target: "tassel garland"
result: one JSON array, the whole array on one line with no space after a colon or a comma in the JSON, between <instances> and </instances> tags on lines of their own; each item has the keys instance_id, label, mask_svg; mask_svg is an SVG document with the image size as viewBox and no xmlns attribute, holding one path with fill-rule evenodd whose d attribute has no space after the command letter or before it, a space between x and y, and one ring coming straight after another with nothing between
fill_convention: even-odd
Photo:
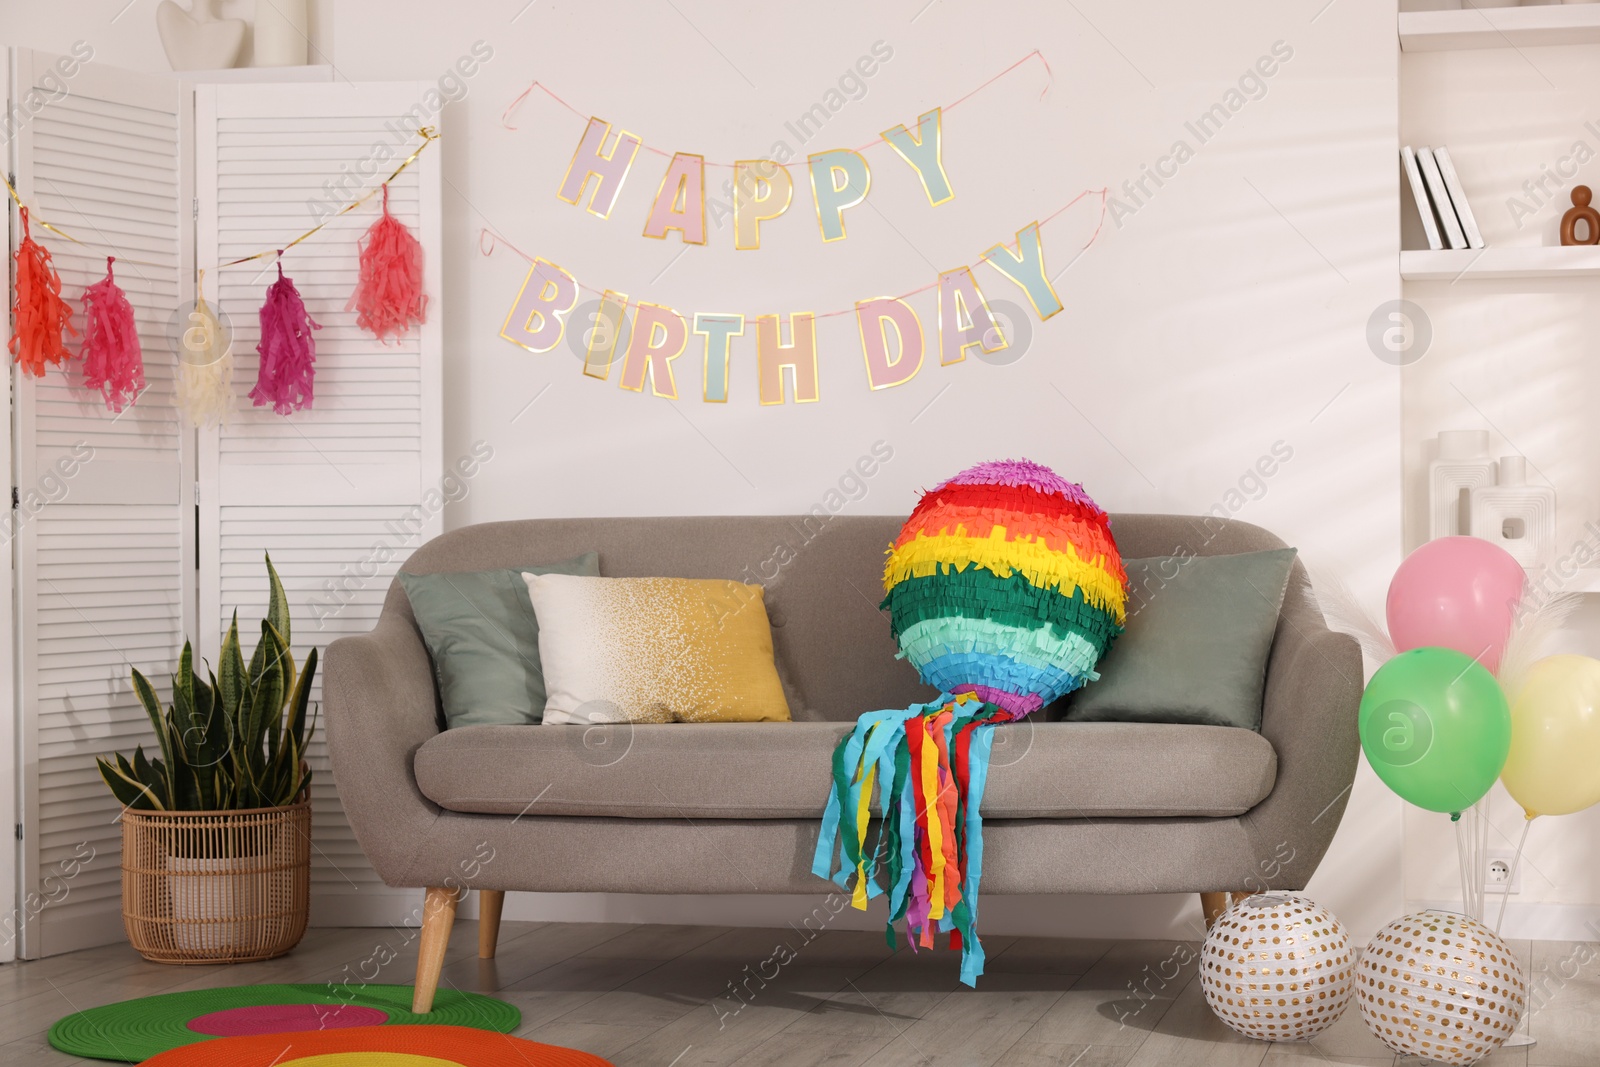
<instances>
[{"instance_id":1,"label":"tassel garland","mask_svg":"<svg viewBox=\"0 0 1600 1067\"><path fill-rule=\"evenodd\" d=\"M315 356L313 331L321 328L308 314L301 296L291 280L284 276L280 259L278 266L278 279L270 287L259 313L260 339L257 346L260 362L257 383L249 394L255 406L271 405L277 414L286 415L312 404Z\"/></svg>"},{"instance_id":2,"label":"tassel garland","mask_svg":"<svg viewBox=\"0 0 1600 1067\"><path fill-rule=\"evenodd\" d=\"M179 354L179 373L176 385L176 402L189 425L196 428L218 426L226 423L233 406L232 392L234 365L231 340L203 295L203 269L197 282L195 305L189 316L189 325L182 334Z\"/></svg>"},{"instance_id":3,"label":"tassel garland","mask_svg":"<svg viewBox=\"0 0 1600 1067\"><path fill-rule=\"evenodd\" d=\"M386 182L382 188L382 217L369 228L361 245L359 282L346 307L357 311L357 325L382 341L388 334L398 338L409 330L412 324L424 323L427 298L423 291L423 250L417 239L402 222L390 214L388 203L389 186Z\"/></svg>"},{"instance_id":4,"label":"tassel garland","mask_svg":"<svg viewBox=\"0 0 1600 1067\"><path fill-rule=\"evenodd\" d=\"M71 356L64 343L64 334L78 335L70 322L71 308L61 297L61 279L52 265L50 253L31 237L28 208L19 208L24 236L15 253L15 274L13 311L15 327L7 348L25 373L42 378L47 364L59 365Z\"/></svg>"},{"instance_id":5,"label":"tassel garland","mask_svg":"<svg viewBox=\"0 0 1600 1067\"><path fill-rule=\"evenodd\" d=\"M113 269L114 257L107 257L106 277L85 291L85 337L81 352L83 358L85 387L101 391L109 410L119 413L129 404L133 403L145 387L142 353L133 310L125 294L114 281Z\"/></svg>"}]
</instances>

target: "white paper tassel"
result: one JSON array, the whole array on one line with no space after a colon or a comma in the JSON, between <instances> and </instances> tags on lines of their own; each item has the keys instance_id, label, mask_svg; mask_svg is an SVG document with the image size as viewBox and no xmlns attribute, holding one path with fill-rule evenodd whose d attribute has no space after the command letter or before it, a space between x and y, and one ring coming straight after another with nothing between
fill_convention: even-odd
<instances>
[{"instance_id":1,"label":"white paper tassel","mask_svg":"<svg viewBox=\"0 0 1600 1067\"><path fill-rule=\"evenodd\" d=\"M224 330L201 292L197 288L195 308L179 341L179 373L176 385L176 402L190 425L196 427L221 425L227 423L233 407L232 384L234 365L230 338L224 337Z\"/></svg>"}]
</instances>

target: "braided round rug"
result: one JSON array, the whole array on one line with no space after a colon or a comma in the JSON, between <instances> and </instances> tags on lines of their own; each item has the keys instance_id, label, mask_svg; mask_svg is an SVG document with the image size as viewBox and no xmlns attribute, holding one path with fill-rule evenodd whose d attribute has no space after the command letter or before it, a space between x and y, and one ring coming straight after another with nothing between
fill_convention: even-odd
<instances>
[{"instance_id":1,"label":"braided round rug","mask_svg":"<svg viewBox=\"0 0 1600 1067\"><path fill-rule=\"evenodd\" d=\"M60 1051L83 1057L138 1062L178 1047L248 1036L317 1031L332 1033L352 1028L377 1029L387 1024L422 1024L508 1033L521 1023L520 1010L504 1001L473 993L440 989L431 1014L418 1015L411 1013L412 986L332 984L252 985L177 992L119 1002L75 1013L59 1020L49 1029L49 1043Z\"/></svg>"},{"instance_id":2,"label":"braided round rug","mask_svg":"<svg viewBox=\"0 0 1600 1067\"><path fill-rule=\"evenodd\" d=\"M442 1025L398 1025L225 1038L173 1049L147 1060L144 1067L613 1067L609 1062L588 1053L481 1030Z\"/></svg>"}]
</instances>

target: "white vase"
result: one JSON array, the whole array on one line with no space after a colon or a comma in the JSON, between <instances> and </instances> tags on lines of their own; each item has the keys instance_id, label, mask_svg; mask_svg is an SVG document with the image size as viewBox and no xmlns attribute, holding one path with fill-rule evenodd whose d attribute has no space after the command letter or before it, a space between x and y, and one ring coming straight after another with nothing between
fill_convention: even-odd
<instances>
[{"instance_id":1,"label":"white vase","mask_svg":"<svg viewBox=\"0 0 1600 1067\"><path fill-rule=\"evenodd\" d=\"M174 947L182 951L219 955L249 947L257 916L262 915L267 904L269 875L261 869L265 866L261 857L192 858L169 856L166 863L174 924L172 928Z\"/></svg>"},{"instance_id":2,"label":"white vase","mask_svg":"<svg viewBox=\"0 0 1600 1067\"><path fill-rule=\"evenodd\" d=\"M215 0L193 0L193 9L186 10L171 0L162 0L155 13L158 32L170 65L174 71L229 69L237 63L243 43L246 24L240 19L217 19L215 12Z\"/></svg>"},{"instance_id":3,"label":"white vase","mask_svg":"<svg viewBox=\"0 0 1600 1067\"><path fill-rule=\"evenodd\" d=\"M1526 462L1523 456L1509 456L1500 458L1495 485L1471 490L1471 534L1503 547L1527 569L1542 566L1550 562L1555 540L1555 494L1553 488L1526 484Z\"/></svg>"},{"instance_id":4,"label":"white vase","mask_svg":"<svg viewBox=\"0 0 1600 1067\"><path fill-rule=\"evenodd\" d=\"M307 65L309 32L308 0L258 0L254 26L253 49L253 65L259 67Z\"/></svg>"},{"instance_id":5,"label":"white vase","mask_svg":"<svg viewBox=\"0 0 1600 1067\"><path fill-rule=\"evenodd\" d=\"M1495 464L1488 454L1489 437L1486 431L1454 431L1440 431L1438 438L1438 457L1429 463L1429 539L1470 533L1470 501L1467 495L1475 488L1491 486L1495 480Z\"/></svg>"}]
</instances>

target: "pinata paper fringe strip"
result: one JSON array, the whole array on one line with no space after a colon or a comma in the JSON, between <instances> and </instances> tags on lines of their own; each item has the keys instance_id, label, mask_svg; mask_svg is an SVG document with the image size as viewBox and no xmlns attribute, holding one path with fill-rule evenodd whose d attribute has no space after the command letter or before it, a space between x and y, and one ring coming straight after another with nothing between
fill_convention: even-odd
<instances>
[{"instance_id":1,"label":"pinata paper fringe strip","mask_svg":"<svg viewBox=\"0 0 1600 1067\"><path fill-rule=\"evenodd\" d=\"M865 911L869 900L887 894L890 914L885 936L891 948L897 947L894 925L904 920L911 948L932 948L936 933L950 934L950 947L961 951L961 982L974 987L986 959L977 933L978 899L982 870L982 802L993 738L991 727L1012 720L1011 714L969 695L943 695L936 701L904 709L867 713L838 745L833 756L833 781L813 861L812 872L852 891L852 906ZM876 786L878 827L872 847L867 847Z\"/></svg>"},{"instance_id":2,"label":"pinata paper fringe strip","mask_svg":"<svg viewBox=\"0 0 1600 1067\"><path fill-rule=\"evenodd\" d=\"M1088 603L1081 589L1074 589L1069 597L1054 590L1036 588L1020 575L1001 578L984 569L972 568L932 578L907 578L894 586L879 606L890 611L893 635L898 638L902 629L927 619L956 615L974 619L986 618L1015 626L1032 627L1048 624L1060 635L1077 632L1089 640L1099 654L1104 654L1120 629L1110 614Z\"/></svg>"},{"instance_id":3,"label":"pinata paper fringe strip","mask_svg":"<svg viewBox=\"0 0 1600 1067\"><path fill-rule=\"evenodd\" d=\"M994 529L1003 529L1010 539L1039 541L1057 551L1064 551L1069 544L1085 560L1103 568L1120 580L1125 580L1125 574L1119 572L1120 564L1116 547L1103 523L1061 514L1049 517L1018 512L1004 507L978 507L954 504L939 504L925 510L919 506L895 543L896 548L920 537L963 536L986 539L994 536Z\"/></svg>"},{"instance_id":4,"label":"pinata paper fringe strip","mask_svg":"<svg viewBox=\"0 0 1600 1067\"><path fill-rule=\"evenodd\" d=\"M1103 566L1084 560L1070 543L1059 552L1043 542L1022 538L1008 541L1006 527L996 525L985 539L960 535L920 536L891 550L883 579L887 589L908 578L942 574L977 565L1003 578L1019 572L1034 586L1056 590L1069 597L1075 589L1082 589L1088 603L1110 613L1120 626L1125 618L1126 584Z\"/></svg>"}]
</instances>

